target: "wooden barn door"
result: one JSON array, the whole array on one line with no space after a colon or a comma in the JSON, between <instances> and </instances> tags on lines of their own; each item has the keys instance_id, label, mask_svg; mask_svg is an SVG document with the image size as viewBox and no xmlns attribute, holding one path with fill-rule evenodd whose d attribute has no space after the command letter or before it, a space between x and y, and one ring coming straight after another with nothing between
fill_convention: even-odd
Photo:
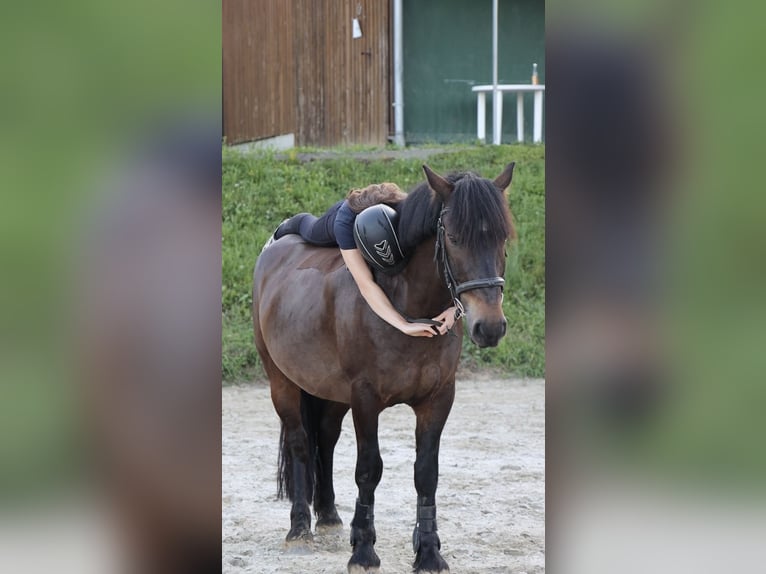
<instances>
[{"instance_id":1,"label":"wooden barn door","mask_svg":"<svg viewBox=\"0 0 766 574\"><path fill-rule=\"evenodd\" d=\"M294 49L296 60L297 105L296 110L297 129L296 138L299 145L373 144L384 145L387 141L391 111L390 82L391 25L389 0L295 0L293 11L296 18ZM358 21L361 37L354 38L354 18Z\"/></svg>"}]
</instances>

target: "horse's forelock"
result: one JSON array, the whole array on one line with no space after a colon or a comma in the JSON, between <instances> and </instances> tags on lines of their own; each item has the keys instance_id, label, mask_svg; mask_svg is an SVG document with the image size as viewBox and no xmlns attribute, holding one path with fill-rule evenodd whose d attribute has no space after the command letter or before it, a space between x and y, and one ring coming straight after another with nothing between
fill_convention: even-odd
<instances>
[{"instance_id":1,"label":"horse's forelock","mask_svg":"<svg viewBox=\"0 0 766 574\"><path fill-rule=\"evenodd\" d=\"M449 200L448 232L468 249L479 249L503 242L507 239L516 237L505 195L490 181L469 172L461 175L455 182L455 187Z\"/></svg>"}]
</instances>

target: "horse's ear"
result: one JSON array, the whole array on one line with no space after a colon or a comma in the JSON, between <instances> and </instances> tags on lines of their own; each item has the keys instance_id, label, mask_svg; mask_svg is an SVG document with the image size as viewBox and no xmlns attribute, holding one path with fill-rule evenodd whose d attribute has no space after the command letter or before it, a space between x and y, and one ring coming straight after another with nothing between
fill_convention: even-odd
<instances>
[{"instance_id":1,"label":"horse's ear","mask_svg":"<svg viewBox=\"0 0 766 574\"><path fill-rule=\"evenodd\" d=\"M512 162L507 165L503 171L493 182L496 188L503 192L510 184L512 179L513 171L515 166L515 162Z\"/></svg>"},{"instance_id":2,"label":"horse's ear","mask_svg":"<svg viewBox=\"0 0 766 574\"><path fill-rule=\"evenodd\" d=\"M423 168L430 187L434 191L440 196L443 201L446 201L454 189L454 185L449 182L441 176L436 173L424 164Z\"/></svg>"}]
</instances>

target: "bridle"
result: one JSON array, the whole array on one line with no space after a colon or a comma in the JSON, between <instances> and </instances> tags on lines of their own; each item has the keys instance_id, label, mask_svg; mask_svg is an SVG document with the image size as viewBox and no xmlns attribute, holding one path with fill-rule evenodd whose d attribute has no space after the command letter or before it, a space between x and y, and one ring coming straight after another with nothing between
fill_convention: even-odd
<instances>
[{"instance_id":1,"label":"bridle","mask_svg":"<svg viewBox=\"0 0 766 574\"><path fill-rule=\"evenodd\" d=\"M503 278L499 276L469 280L462 283L457 282L451 267L447 253L445 239L446 231L443 222L443 215L449 210L445 206L441 211L437 224L435 251L434 259L441 262L443 266L445 281L456 308L455 321L465 315L465 310L459 298L460 294L470 290L493 287L503 287L505 282Z\"/></svg>"}]
</instances>

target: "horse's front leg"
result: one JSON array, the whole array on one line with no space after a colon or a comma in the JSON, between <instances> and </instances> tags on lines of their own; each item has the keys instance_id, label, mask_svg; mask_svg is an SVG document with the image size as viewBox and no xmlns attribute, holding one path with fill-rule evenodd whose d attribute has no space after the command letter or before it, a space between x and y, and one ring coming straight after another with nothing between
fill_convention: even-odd
<instances>
[{"instance_id":1,"label":"horse's front leg","mask_svg":"<svg viewBox=\"0 0 766 574\"><path fill-rule=\"evenodd\" d=\"M417 518L413 536L413 549L416 555L413 566L416 573L449 573L449 567L439 552L441 544L437 531L435 494L438 482L438 459L441 434L451 408L454 397L454 381L451 381L442 391L425 402L414 407L417 419L416 432L416 459L414 467L414 476L417 495Z\"/></svg>"},{"instance_id":2,"label":"horse's front leg","mask_svg":"<svg viewBox=\"0 0 766 574\"><path fill-rule=\"evenodd\" d=\"M383 465L379 450L378 435L378 419L381 408L376 404L370 404L371 401L355 400L352 396L352 414L356 433L357 447L356 481L358 488L358 495L355 512L351 525L351 535L352 555L348 564L348 570L350 574L377 572L381 561L373 549L376 539L374 524L374 492L382 476Z\"/></svg>"}]
</instances>

